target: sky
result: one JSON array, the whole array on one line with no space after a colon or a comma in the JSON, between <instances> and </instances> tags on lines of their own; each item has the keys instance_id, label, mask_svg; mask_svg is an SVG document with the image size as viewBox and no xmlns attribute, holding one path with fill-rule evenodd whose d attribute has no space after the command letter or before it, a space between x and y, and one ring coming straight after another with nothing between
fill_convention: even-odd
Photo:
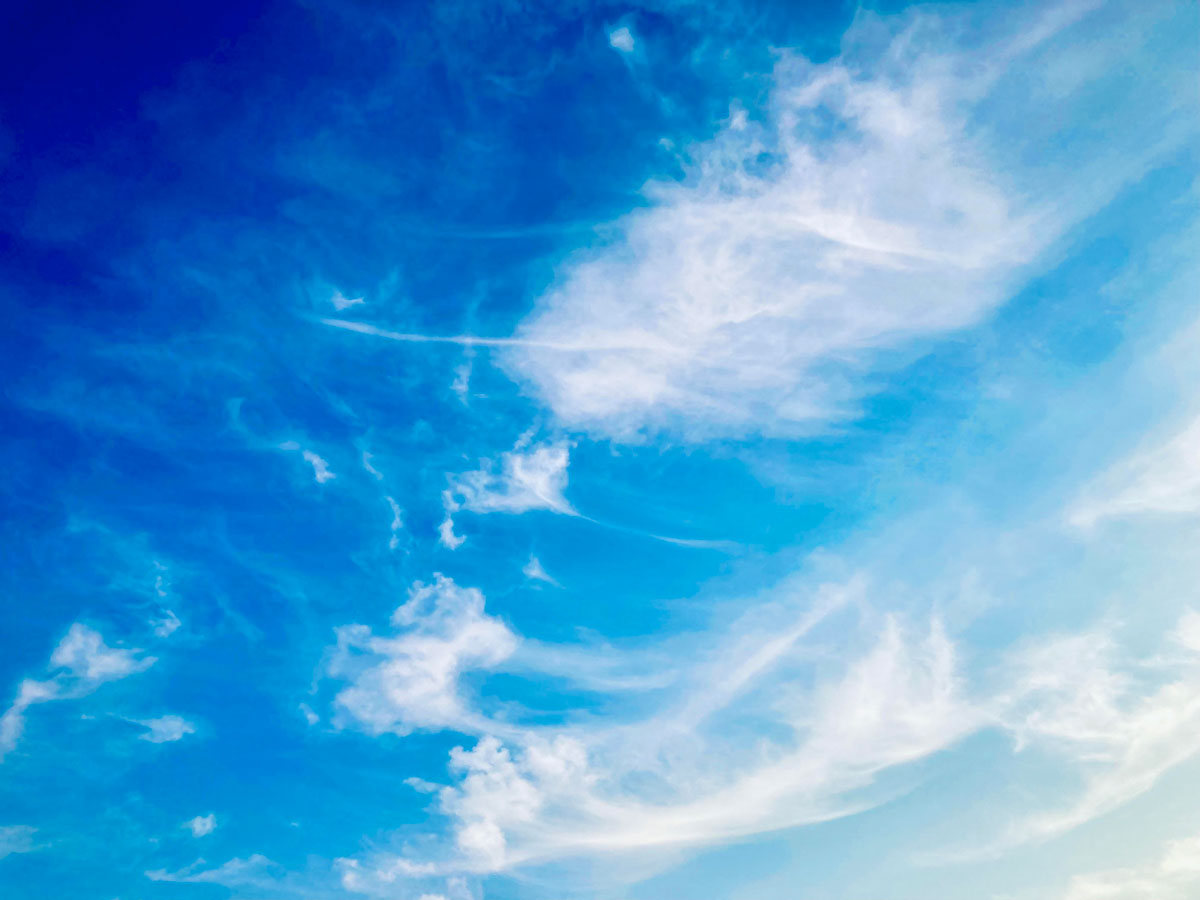
<instances>
[{"instance_id":1,"label":"sky","mask_svg":"<svg viewBox=\"0 0 1200 900\"><path fill-rule=\"evenodd\" d=\"M0 10L0 548L0 896L20 900L1185 900L1200 893L1200 5L1162 0L902 4L781 0L389 3L331 0L90 4L17 0Z\"/></svg>"}]
</instances>

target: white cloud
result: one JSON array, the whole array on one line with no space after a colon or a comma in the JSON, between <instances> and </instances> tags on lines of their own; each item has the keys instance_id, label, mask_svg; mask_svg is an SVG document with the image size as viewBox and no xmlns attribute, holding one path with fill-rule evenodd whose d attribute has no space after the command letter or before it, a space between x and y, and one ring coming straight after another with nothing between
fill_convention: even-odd
<instances>
[{"instance_id":1,"label":"white cloud","mask_svg":"<svg viewBox=\"0 0 1200 900\"><path fill-rule=\"evenodd\" d=\"M391 858L385 861L378 861L374 866L364 866L360 860L349 858L340 858L335 861L336 867L340 870L342 886L348 890L368 894L380 893L389 897L395 896L396 882L409 882L413 879L428 877L436 873L437 866L426 863L416 863L403 858Z\"/></svg>"},{"instance_id":2,"label":"white cloud","mask_svg":"<svg viewBox=\"0 0 1200 900\"><path fill-rule=\"evenodd\" d=\"M470 361L455 368L455 377L451 385L452 390L464 405L468 404L469 396L470 380L472 369Z\"/></svg>"},{"instance_id":3,"label":"white cloud","mask_svg":"<svg viewBox=\"0 0 1200 900\"><path fill-rule=\"evenodd\" d=\"M1138 662L1120 658L1111 636L1103 630L1049 640L1019 655L1008 677L1013 687L995 700L998 718L1017 737L1018 749L1037 744L1065 758L1085 775L1081 795L1064 807L1030 815L1013 824L998 841L980 851L983 855L1027 842L1050 839L1113 810L1150 790L1163 774L1200 753L1200 657L1192 644L1197 614L1188 611L1169 636L1170 642L1191 652L1173 663L1178 669L1175 680L1146 686L1137 676Z\"/></svg>"},{"instance_id":4,"label":"white cloud","mask_svg":"<svg viewBox=\"0 0 1200 900\"><path fill-rule=\"evenodd\" d=\"M383 480L383 474L373 465L372 461L374 457L370 452L363 451L361 457L361 462L364 470L370 474L378 480Z\"/></svg>"},{"instance_id":5,"label":"white cloud","mask_svg":"<svg viewBox=\"0 0 1200 900\"><path fill-rule=\"evenodd\" d=\"M560 586L558 582L551 576L547 573L539 559L532 554L521 571L528 579L545 582L553 585Z\"/></svg>"},{"instance_id":6,"label":"white cloud","mask_svg":"<svg viewBox=\"0 0 1200 900\"><path fill-rule=\"evenodd\" d=\"M454 532L454 522L450 510L455 507L455 502L449 492L443 492L443 499L447 512L438 529L439 543L451 550L455 550L465 542L466 538Z\"/></svg>"},{"instance_id":7,"label":"white cloud","mask_svg":"<svg viewBox=\"0 0 1200 900\"><path fill-rule=\"evenodd\" d=\"M107 682L121 679L145 670L157 661L154 657L141 656L141 650L109 647L98 632L80 623L75 623L51 654L49 666L53 673L47 681L25 679L20 684L16 698L0 719L0 760L16 746L24 730L26 712L32 706L54 700L73 699L85 696Z\"/></svg>"},{"instance_id":8,"label":"white cloud","mask_svg":"<svg viewBox=\"0 0 1200 900\"><path fill-rule=\"evenodd\" d=\"M1162 444L1140 451L1115 466L1101 477L1088 492L1090 496L1079 503L1070 515L1071 522L1080 527L1091 527L1103 519L1152 514L1195 515L1200 512L1200 417L1197 417Z\"/></svg>"},{"instance_id":9,"label":"white cloud","mask_svg":"<svg viewBox=\"0 0 1200 900\"><path fill-rule=\"evenodd\" d=\"M315 725L320 721L320 717L315 712L307 703L300 703L298 708L309 726Z\"/></svg>"},{"instance_id":10,"label":"white cloud","mask_svg":"<svg viewBox=\"0 0 1200 900\"><path fill-rule=\"evenodd\" d=\"M480 894L469 887L464 877L434 878L435 866L416 864L402 858L390 860L387 864L374 867L364 865L357 859L343 858L336 860L336 866L341 874L341 885L345 890L392 900L403 898L414 898L418 900L478 900Z\"/></svg>"},{"instance_id":11,"label":"white cloud","mask_svg":"<svg viewBox=\"0 0 1200 900\"><path fill-rule=\"evenodd\" d=\"M364 298L360 297L354 298L346 298L340 290L333 293L329 300L336 310L341 311L364 303Z\"/></svg>"},{"instance_id":12,"label":"white cloud","mask_svg":"<svg viewBox=\"0 0 1200 900\"><path fill-rule=\"evenodd\" d=\"M508 861L507 832L535 823L552 793L583 791L596 779L588 770L586 748L576 740L561 736L550 743L531 743L516 761L496 737L482 738L470 752L457 747L451 754L451 771L463 775L459 785L441 792L442 810L457 819L456 840L458 848L474 866L486 871L504 868Z\"/></svg>"},{"instance_id":13,"label":"white cloud","mask_svg":"<svg viewBox=\"0 0 1200 900\"><path fill-rule=\"evenodd\" d=\"M402 510L396 502L390 495L385 498L392 513L392 519L390 524L391 536L389 543L389 549L393 551L398 548L400 542L399 535L403 528Z\"/></svg>"},{"instance_id":14,"label":"white cloud","mask_svg":"<svg viewBox=\"0 0 1200 900\"><path fill-rule=\"evenodd\" d=\"M632 52L635 48L635 39L630 29L626 26L621 26L611 30L608 35L610 46L619 51L627 54Z\"/></svg>"},{"instance_id":15,"label":"white cloud","mask_svg":"<svg viewBox=\"0 0 1200 900\"><path fill-rule=\"evenodd\" d=\"M917 13L888 22L865 14L844 40L843 56L820 65L786 54L776 67L770 103L759 118L735 114L713 139L691 148L684 182L653 182L645 189L651 204L616 222L614 239L569 261L498 358L568 425L622 440L663 429L691 438L754 433L794 435L853 414L864 372L920 351L922 342L978 322L1011 295L1036 259L1156 158L1186 139L1186 115L1149 70L1131 79L1112 57L1135 53L1149 17L1132 23L1118 13L1104 34L1077 7L991 18L981 43L969 17ZM1086 76L1065 83L1059 52L1071 48L1101 46L1086 59ZM1088 131L1074 130L1071 151L1061 151L1061 123L1086 120ZM1136 121L1157 138L1138 143L1129 128ZM1103 114L1094 98L1104 91Z\"/></svg>"},{"instance_id":16,"label":"white cloud","mask_svg":"<svg viewBox=\"0 0 1200 900\"><path fill-rule=\"evenodd\" d=\"M480 469L455 475L450 478L450 487L443 497L449 513L461 509L479 513L520 513L537 509L545 509L570 515L576 513L563 495L567 482L569 451L565 444L550 444L526 448L521 441L513 449L501 455L499 466L490 460L482 460Z\"/></svg>"},{"instance_id":17,"label":"white cloud","mask_svg":"<svg viewBox=\"0 0 1200 900\"><path fill-rule=\"evenodd\" d=\"M312 450L304 448L296 441L287 441L279 445L280 449L287 451L300 451L302 457L312 468L315 482L322 485L328 481L336 478L336 474L331 471L326 461ZM366 465L366 459L363 464Z\"/></svg>"},{"instance_id":18,"label":"white cloud","mask_svg":"<svg viewBox=\"0 0 1200 900\"><path fill-rule=\"evenodd\" d=\"M196 816L182 824L182 827L189 829L194 837L198 838L212 833L217 828L217 823L215 815L211 813L205 816Z\"/></svg>"},{"instance_id":19,"label":"white cloud","mask_svg":"<svg viewBox=\"0 0 1200 900\"><path fill-rule=\"evenodd\" d=\"M268 871L274 864L271 860L260 854L254 854L247 858L235 858L216 868L203 869L204 861L200 860L186 868L173 872L161 869L146 871L144 876L153 881L183 883L212 883L230 887L249 886L271 886L275 881L268 876Z\"/></svg>"},{"instance_id":20,"label":"white cloud","mask_svg":"<svg viewBox=\"0 0 1200 900\"><path fill-rule=\"evenodd\" d=\"M449 475L449 487L442 494L445 516L439 527L439 543L453 551L465 541L465 537L455 533L453 515L461 510L479 513L519 513L542 509L573 516L578 514L564 496L568 478L569 450L565 444L559 443L528 447L525 438L521 438L511 451L501 454L499 464L489 459L481 460L480 469Z\"/></svg>"},{"instance_id":21,"label":"white cloud","mask_svg":"<svg viewBox=\"0 0 1200 900\"><path fill-rule=\"evenodd\" d=\"M753 613L751 628L733 626L726 641L672 676L665 706L652 704L648 716L621 723L530 727L470 715L454 692L453 712L440 715L481 736L472 748L453 751L450 768L455 781L439 793L440 810L452 820L453 849L424 859L383 854L355 862L355 878L367 885L375 873L419 866L424 874L491 871L613 851L648 853L714 844L853 814L887 799L870 790L880 773L929 757L987 727L1012 733L1019 749L1038 745L1084 776L1082 792L1063 809L1027 815L987 849L942 858L970 858L1063 833L1148 791L1163 773L1200 752L1200 671L1192 645L1198 614L1184 614L1168 642L1190 653L1163 663L1179 666L1179 677L1155 687L1131 676L1141 662L1124 658L1108 633L1101 629L1054 639L1016 651L1003 668L1004 690L971 697L959 673L954 644L935 620L923 636L886 616L873 641L852 654L853 641L836 653L824 652L821 678L804 662L803 642L835 614L862 607L864 584L856 581L822 589L806 611L791 615ZM574 668L570 654L534 653L550 676ZM385 730L396 716L388 713L375 730ZM829 669L833 660L846 660L838 672Z\"/></svg>"},{"instance_id":22,"label":"white cloud","mask_svg":"<svg viewBox=\"0 0 1200 900\"><path fill-rule=\"evenodd\" d=\"M51 666L67 669L77 678L96 684L123 678L146 669L156 661L153 657L137 658L140 651L108 647L99 633L79 623L75 623L52 653L50 660Z\"/></svg>"},{"instance_id":23,"label":"white cloud","mask_svg":"<svg viewBox=\"0 0 1200 900\"><path fill-rule=\"evenodd\" d=\"M568 424L619 437L667 427L695 436L761 431L787 434L846 413L856 398L846 376L874 364L877 352L898 350L979 320L998 305L1051 243L1137 171L1140 159L1120 137L1114 155L1134 161L1105 170L1115 157L1089 153L1032 174L1004 160L1042 159L1075 87L1049 86L1041 51L1071 23L1059 10L1057 26L1017 28L1012 42L986 40L982 56L931 53L948 30L926 21L883 50L883 74L865 76L852 50L870 36L851 35L844 58L819 67L787 58L776 73L775 96L764 118L734 114L716 140L697 149L687 184L652 188L653 206L622 221L617 241L569 263L513 341L490 341ZM1059 754L1085 787L1066 810L1032 817L1013 832L1017 841L1057 834L1136 796L1196 747L1195 685L1188 671L1167 685L1148 686L1105 632L1075 635L1025 651L1008 667L1013 683L985 696L969 696L951 637L933 620L927 630L875 615L862 597L793 615L764 614L762 627L735 630L715 648L684 640L581 676L596 690L648 683L647 696L569 711L563 725L524 725L515 704L500 721L488 720L460 692L459 629L412 623L393 646L361 625L343 629L333 669L350 683L337 704L368 731L405 733L415 727L452 727L479 737L451 755L451 784L439 793L440 809L453 823L449 853L342 861L346 887L366 891L406 878L463 870L489 871L573 856L706 845L849 814L880 802L880 773L927 758L986 727L1012 733L1017 743ZM453 512L566 511L566 447L558 485L519 487L502 461L453 478L446 498L443 543L457 547ZM480 642L481 668L518 668L578 686L572 647L508 648L511 631ZM1013 146L997 147L990 117L1019 89L1031 93L1017 108L1040 110ZM863 632L814 633L837 608L862 613ZM1195 617L1183 619L1174 642L1184 649L1200 646ZM668 677L652 683L645 673L665 661ZM1023 73L1020 87L1004 80L1009 65ZM1076 84L1111 82L1103 71Z\"/></svg>"},{"instance_id":24,"label":"white cloud","mask_svg":"<svg viewBox=\"0 0 1200 900\"><path fill-rule=\"evenodd\" d=\"M667 850L709 844L845 815L875 802L855 793L870 786L879 772L937 753L980 726L981 718L960 696L951 644L936 624L925 638L910 639L895 621L887 623L872 648L846 667L840 678L825 681L803 696L771 674L789 655L785 646L767 659L753 652L726 659L729 674L740 684L710 703L695 703L695 696L712 694L711 667L696 668L693 694L683 699L683 712L657 716L628 726L598 729L510 729L507 739L486 733L473 748L454 750L450 767L458 782L440 791L440 809L453 820L454 854L433 871L493 871L560 858L619 850ZM768 741L759 733L754 751L728 741L727 716L743 717L758 713L772 717L779 741ZM387 856L375 859L371 870L421 862ZM803 634L822 618L804 617Z\"/></svg>"},{"instance_id":25,"label":"white cloud","mask_svg":"<svg viewBox=\"0 0 1200 900\"><path fill-rule=\"evenodd\" d=\"M33 839L36 829L30 826L20 825L16 826L0 826L0 860L12 854L31 852L36 849Z\"/></svg>"},{"instance_id":26,"label":"white cloud","mask_svg":"<svg viewBox=\"0 0 1200 900\"><path fill-rule=\"evenodd\" d=\"M302 450L302 457L312 466L314 473L314 477L317 482L322 484L337 477L331 470L330 472L327 462L314 452L309 450Z\"/></svg>"},{"instance_id":27,"label":"white cloud","mask_svg":"<svg viewBox=\"0 0 1200 900\"><path fill-rule=\"evenodd\" d=\"M459 678L464 671L491 668L514 653L518 640L503 622L484 613L484 597L477 589L461 587L438 573L433 584L415 583L406 602L394 612L391 623L401 631L396 637L376 637L366 626L350 625L338 629L338 645L329 665L329 674L352 682L335 699L343 715L371 732L406 734L417 728L452 728L471 731L478 730L480 718L465 705L459 691Z\"/></svg>"},{"instance_id":28,"label":"white cloud","mask_svg":"<svg viewBox=\"0 0 1200 900\"><path fill-rule=\"evenodd\" d=\"M43 682L27 679L21 682L17 695L10 707L0 718L0 760L17 745L24 731L26 709L35 704L58 698L60 690L55 682Z\"/></svg>"},{"instance_id":29,"label":"white cloud","mask_svg":"<svg viewBox=\"0 0 1200 900\"><path fill-rule=\"evenodd\" d=\"M165 609L161 618L151 620L149 624L153 627L154 633L157 637L164 638L169 636L175 632L182 624L180 620L172 610Z\"/></svg>"},{"instance_id":30,"label":"white cloud","mask_svg":"<svg viewBox=\"0 0 1200 900\"><path fill-rule=\"evenodd\" d=\"M1112 869L1073 877L1063 900L1190 900L1200 894L1200 834L1187 838L1169 842L1161 858L1153 863L1137 867Z\"/></svg>"},{"instance_id":31,"label":"white cloud","mask_svg":"<svg viewBox=\"0 0 1200 900\"><path fill-rule=\"evenodd\" d=\"M195 732L195 726L190 722L177 715L166 715L158 718L143 720L129 720L146 728L147 732L141 735L139 739L154 743L162 743L178 741L186 734L191 734Z\"/></svg>"}]
</instances>

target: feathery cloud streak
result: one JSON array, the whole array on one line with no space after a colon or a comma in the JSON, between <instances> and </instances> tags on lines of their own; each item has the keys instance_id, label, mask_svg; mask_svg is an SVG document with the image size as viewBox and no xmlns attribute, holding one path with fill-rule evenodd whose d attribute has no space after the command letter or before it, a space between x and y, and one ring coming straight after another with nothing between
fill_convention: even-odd
<instances>
[{"instance_id":1,"label":"feathery cloud streak","mask_svg":"<svg viewBox=\"0 0 1200 900\"><path fill-rule=\"evenodd\" d=\"M821 65L784 53L773 74L769 104L759 117L737 108L713 138L687 150L683 183L651 182L645 190L651 205L617 222L617 239L568 261L500 358L568 426L602 437L629 439L663 430L692 439L729 435L796 435L850 415L863 389L861 378L897 353L918 351L923 342L976 322L1005 301L1066 232L1183 139L1178 95L1160 92L1155 73L1123 68L1107 56L1144 53L1145 25L1120 14L1094 24L1094 4L1072 3L1044 10L1039 20L988 21L988 38L971 42L973 22L950 13L912 14L895 34L884 21L865 16L844 39L842 56ZM1064 151L1060 124L1086 122ZM1130 131L1131 120L1146 124L1143 142ZM1013 110L1027 110L1019 128L1010 127ZM1074 57L1075 73L1063 71L1062 56ZM1165 10L1138 8L1149 21ZM1089 43L1105 47L1105 54L1087 55ZM585 334L593 350L574 345Z\"/></svg>"}]
</instances>

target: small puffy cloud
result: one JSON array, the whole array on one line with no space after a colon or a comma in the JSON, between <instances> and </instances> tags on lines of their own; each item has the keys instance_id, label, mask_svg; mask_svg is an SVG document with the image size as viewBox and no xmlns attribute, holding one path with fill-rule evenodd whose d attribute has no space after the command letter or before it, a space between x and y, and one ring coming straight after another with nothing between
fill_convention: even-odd
<instances>
[{"instance_id":1,"label":"small puffy cloud","mask_svg":"<svg viewBox=\"0 0 1200 900\"><path fill-rule=\"evenodd\" d=\"M391 623L400 630L396 637L378 637L362 624L338 628L338 642L328 673L351 682L335 700L343 716L376 734L386 732L406 734L417 728L450 728L476 730L479 720L460 697L459 678L464 671L491 668L511 655L517 647L517 638L502 621L485 614L483 593L473 588L462 588L439 573L432 584L415 583L406 602L394 612Z\"/></svg>"},{"instance_id":2,"label":"small puffy cloud","mask_svg":"<svg viewBox=\"0 0 1200 900\"><path fill-rule=\"evenodd\" d=\"M339 290L334 292L330 299L331 303L337 311L343 311L354 306L360 305L365 302L363 297L351 298L345 297L342 292Z\"/></svg>"},{"instance_id":3,"label":"small puffy cloud","mask_svg":"<svg viewBox=\"0 0 1200 900\"><path fill-rule=\"evenodd\" d=\"M317 482L322 484L337 477L329 468L325 460L315 453L309 450L305 450L301 452L303 457L312 466L314 473L314 477Z\"/></svg>"},{"instance_id":4,"label":"small puffy cloud","mask_svg":"<svg viewBox=\"0 0 1200 900\"><path fill-rule=\"evenodd\" d=\"M211 813L205 816L197 816L184 823L182 827L189 829L194 837L199 838L207 835L213 832L217 826L217 821L215 815Z\"/></svg>"},{"instance_id":5,"label":"small puffy cloud","mask_svg":"<svg viewBox=\"0 0 1200 900\"><path fill-rule=\"evenodd\" d=\"M451 754L450 769L463 777L457 787L444 789L441 795L441 810L457 819L456 840L458 848L476 869L493 870L501 869L508 861L506 831L533 823L550 798L567 790L573 792L582 790L596 778L588 772L586 748L576 740L561 735L551 742L534 741L515 759L496 737L489 736L482 739L469 751L457 747Z\"/></svg>"},{"instance_id":6,"label":"small puffy cloud","mask_svg":"<svg viewBox=\"0 0 1200 900\"><path fill-rule=\"evenodd\" d=\"M288 441L279 445L280 449L287 451L299 451L302 457L312 468L315 480L319 485L336 478L336 474L331 471L326 461L312 450L306 448L302 448L300 444L294 441Z\"/></svg>"},{"instance_id":7,"label":"small puffy cloud","mask_svg":"<svg viewBox=\"0 0 1200 900\"><path fill-rule=\"evenodd\" d=\"M521 513L532 510L543 509L569 515L578 515L564 496L568 478L569 451L566 445L561 443L528 447L520 440L512 451L502 454L498 464L491 460L483 460L479 469L450 476L450 486L443 494L443 504L447 513L441 531L441 542L452 549L462 543L462 538L453 534L452 514L460 510L482 513Z\"/></svg>"},{"instance_id":8,"label":"small puffy cloud","mask_svg":"<svg viewBox=\"0 0 1200 900\"><path fill-rule=\"evenodd\" d=\"M449 504L453 504L453 499L446 499L448 495L444 495L444 499L447 504L447 512L439 526L438 532L440 544L451 550L455 550L465 542L466 538L455 533L453 518L449 511L450 507Z\"/></svg>"},{"instance_id":9,"label":"small puffy cloud","mask_svg":"<svg viewBox=\"0 0 1200 900\"><path fill-rule=\"evenodd\" d=\"M30 826L22 825L15 826L0 826L0 860L11 854L31 852L36 849L33 839L36 829Z\"/></svg>"},{"instance_id":10,"label":"small puffy cloud","mask_svg":"<svg viewBox=\"0 0 1200 900\"><path fill-rule=\"evenodd\" d=\"M626 26L620 26L611 30L608 34L610 46L622 53L631 53L635 48L635 39L630 29Z\"/></svg>"},{"instance_id":11,"label":"small puffy cloud","mask_svg":"<svg viewBox=\"0 0 1200 900\"><path fill-rule=\"evenodd\" d=\"M152 657L138 658L140 651L108 647L99 633L83 624L75 623L52 653L50 661L52 666L68 669L75 677L97 684L119 679L144 670L157 661Z\"/></svg>"},{"instance_id":12,"label":"small puffy cloud","mask_svg":"<svg viewBox=\"0 0 1200 900\"><path fill-rule=\"evenodd\" d=\"M539 559L532 554L521 571L528 579L545 582L554 585L558 585L557 581L547 573Z\"/></svg>"},{"instance_id":13,"label":"small puffy cloud","mask_svg":"<svg viewBox=\"0 0 1200 900\"><path fill-rule=\"evenodd\" d=\"M164 615L157 619L151 620L149 624L153 627L154 633L157 637L166 638L175 632L182 624L180 620L172 610L163 610Z\"/></svg>"},{"instance_id":14,"label":"small puffy cloud","mask_svg":"<svg viewBox=\"0 0 1200 900\"><path fill-rule=\"evenodd\" d=\"M155 719L137 720L130 720L145 727L147 731L139 736L141 740L153 743L162 743L178 741L185 735L195 733L195 726L190 722L177 715L166 715Z\"/></svg>"},{"instance_id":15,"label":"small puffy cloud","mask_svg":"<svg viewBox=\"0 0 1200 900\"><path fill-rule=\"evenodd\" d=\"M315 725L320 721L320 717L316 713L307 703L300 703L298 708L309 726Z\"/></svg>"}]
</instances>

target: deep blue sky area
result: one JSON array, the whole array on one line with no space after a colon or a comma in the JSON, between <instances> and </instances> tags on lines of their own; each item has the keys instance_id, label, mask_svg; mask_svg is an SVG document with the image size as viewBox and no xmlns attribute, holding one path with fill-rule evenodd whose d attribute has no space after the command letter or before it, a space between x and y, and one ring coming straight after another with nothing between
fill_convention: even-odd
<instances>
[{"instance_id":1,"label":"deep blue sky area","mask_svg":"<svg viewBox=\"0 0 1200 900\"><path fill-rule=\"evenodd\" d=\"M0 898L81 900L962 900L1135 900L1187 900L1200 890L1199 742L1200 410L1196 6L1166 2L868 3L344 2L5 3L0 19Z\"/></svg>"}]
</instances>

